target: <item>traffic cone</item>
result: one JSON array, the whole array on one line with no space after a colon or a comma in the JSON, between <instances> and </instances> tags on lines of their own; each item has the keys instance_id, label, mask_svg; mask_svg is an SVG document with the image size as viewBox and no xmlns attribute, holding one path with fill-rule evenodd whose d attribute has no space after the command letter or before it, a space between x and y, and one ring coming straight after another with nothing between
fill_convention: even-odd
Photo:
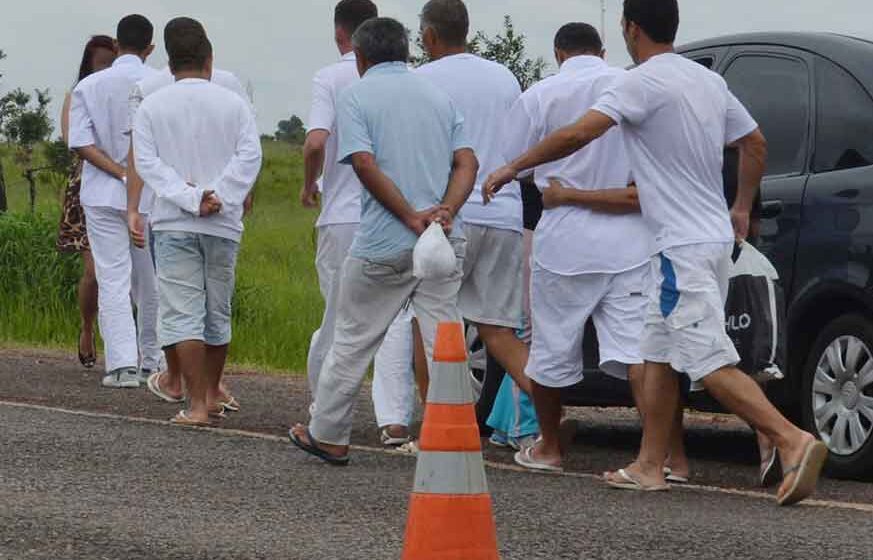
<instances>
[{"instance_id":1,"label":"traffic cone","mask_svg":"<svg viewBox=\"0 0 873 560\"><path fill-rule=\"evenodd\" d=\"M434 346L432 371L420 440L414 490L411 495L402 560L498 560L497 541L491 501L487 486L478 427L474 408L462 323L439 323Z\"/></svg>"}]
</instances>

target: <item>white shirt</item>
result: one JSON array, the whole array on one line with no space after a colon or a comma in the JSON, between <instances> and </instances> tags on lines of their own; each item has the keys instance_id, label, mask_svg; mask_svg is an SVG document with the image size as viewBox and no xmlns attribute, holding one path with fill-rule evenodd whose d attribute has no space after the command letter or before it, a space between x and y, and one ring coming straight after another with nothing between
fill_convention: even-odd
<instances>
[{"instance_id":1,"label":"white shirt","mask_svg":"<svg viewBox=\"0 0 873 560\"><path fill-rule=\"evenodd\" d=\"M152 226L157 231L183 231L217 236L239 241L242 234L243 203L258 176L262 157L260 141L253 114L246 103L237 95L222 87L201 79L185 79L163 88L145 98L136 114L133 139L137 170L147 184L151 185L157 197L151 217ZM223 203L222 212L206 217L199 217L199 207L205 190L213 190Z\"/></svg>"},{"instance_id":2,"label":"white shirt","mask_svg":"<svg viewBox=\"0 0 873 560\"><path fill-rule=\"evenodd\" d=\"M570 205L544 210L535 232L533 258L541 267L556 274L575 275L586 273L618 273L633 269L647 262L650 256L649 237L645 222L640 214L617 215L593 211L583 207ZM609 67L601 58L593 56L576 56L565 61L558 74L541 81L523 94L510 113L507 138L507 159L514 159L558 129L578 120L617 79L624 74L624 70ZM547 187L549 178L557 178L567 187L583 190L595 190L626 187L631 180L630 168L621 128L616 127L590 146L564 159L538 167L534 171L534 180L541 191Z\"/></svg>"},{"instance_id":3,"label":"white shirt","mask_svg":"<svg viewBox=\"0 0 873 560\"><path fill-rule=\"evenodd\" d=\"M110 68L93 74L82 80L73 91L70 112L70 126L68 143L70 148L79 148L93 145L119 164L126 167L130 143L129 94L135 83L156 72L135 55L123 55L118 57ZM127 211L127 196L126 187L121 181L85 161L83 168L81 195L81 203L85 206L114 208ZM141 211L147 211L147 207L141 204Z\"/></svg>"},{"instance_id":4,"label":"white shirt","mask_svg":"<svg viewBox=\"0 0 873 560\"><path fill-rule=\"evenodd\" d=\"M360 222L361 206L360 197L362 186L352 167L338 163L337 102L340 95L347 87L360 79L354 51L343 56L340 61L317 72L313 80L311 108L307 124L307 133L316 130L324 130L330 133L325 149L325 157L323 173L318 185L322 195L320 215L316 223L316 227L341 224L355 224Z\"/></svg>"},{"instance_id":5,"label":"white shirt","mask_svg":"<svg viewBox=\"0 0 873 560\"><path fill-rule=\"evenodd\" d=\"M628 149L644 215L654 238L654 249L658 252L677 246L714 242L733 242L734 236L724 195L722 172L724 147L756 130L757 125L748 112L729 90L723 78L699 64L673 53L656 56L627 73L592 107L624 127Z\"/></svg>"},{"instance_id":6,"label":"white shirt","mask_svg":"<svg viewBox=\"0 0 873 560\"><path fill-rule=\"evenodd\" d=\"M130 128L133 129L136 113L145 97L175 82L175 77L167 66L164 70L153 73L135 84L129 94L129 110ZM218 69L213 69L211 81L237 94L254 111L250 101L241 83L233 73ZM150 212L154 204L154 193L150 186L146 184L142 189L140 207L143 212Z\"/></svg>"},{"instance_id":7,"label":"white shirt","mask_svg":"<svg viewBox=\"0 0 873 560\"><path fill-rule=\"evenodd\" d=\"M417 72L450 95L463 116L466 136L473 146L479 162L479 171L474 190L462 210L463 219L467 223L521 232L523 227L520 189L515 185L504 188L487 207L483 205L481 187L488 175L505 164L503 145L505 144L504 125L506 116L521 93L520 87L512 72L502 65L471 54L460 54L445 57L420 67Z\"/></svg>"}]
</instances>

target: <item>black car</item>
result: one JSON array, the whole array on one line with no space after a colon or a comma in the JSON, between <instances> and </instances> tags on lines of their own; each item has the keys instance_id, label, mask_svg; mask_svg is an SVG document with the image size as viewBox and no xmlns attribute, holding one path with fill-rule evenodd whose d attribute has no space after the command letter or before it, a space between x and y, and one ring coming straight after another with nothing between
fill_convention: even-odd
<instances>
[{"instance_id":1,"label":"black car","mask_svg":"<svg viewBox=\"0 0 873 560\"><path fill-rule=\"evenodd\" d=\"M759 33L730 36L688 44L677 51L723 75L733 93L743 102L760 125L769 145L768 169L762 187L763 198L758 245L778 269L788 305L787 333L789 362L785 381L771 383L767 390L772 400L790 417L823 440L829 447L828 473L837 477L870 477L873 472L873 42L827 33ZM587 380L567 394L567 404L582 406L630 405L628 386L596 372L596 349L592 343L586 353ZM711 410L716 405L706 395L691 396L692 406ZM735 170L726 169L725 177L735 177Z\"/></svg>"}]
</instances>

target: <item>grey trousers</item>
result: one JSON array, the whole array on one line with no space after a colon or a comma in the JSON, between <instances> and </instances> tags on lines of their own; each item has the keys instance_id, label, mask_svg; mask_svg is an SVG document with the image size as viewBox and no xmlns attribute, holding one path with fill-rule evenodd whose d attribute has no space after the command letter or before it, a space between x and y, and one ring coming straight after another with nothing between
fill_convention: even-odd
<instances>
[{"instance_id":1,"label":"grey trousers","mask_svg":"<svg viewBox=\"0 0 873 560\"><path fill-rule=\"evenodd\" d=\"M418 320L429 362L431 358L437 323L448 321L462 321L457 306L457 295L462 281L465 245L464 241L452 240L457 258L455 273L446 279L422 281L412 276L412 252L408 251L389 259L378 261L365 260L349 256L344 263L340 285L334 339L320 375L309 428L314 438L321 442L334 445L349 445L351 435L354 406L369 366L386 333L400 310L409 302L412 306Z\"/></svg>"}]
</instances>

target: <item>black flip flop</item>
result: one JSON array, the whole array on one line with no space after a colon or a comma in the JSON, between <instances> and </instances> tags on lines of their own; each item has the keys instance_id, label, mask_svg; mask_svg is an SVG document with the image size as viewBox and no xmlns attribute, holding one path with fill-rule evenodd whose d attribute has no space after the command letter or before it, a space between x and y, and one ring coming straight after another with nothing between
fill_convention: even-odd
<instances>
[{"instance_id":1,"label":"black flip flop","mask_svg":"<svg viewBox=\"0 0 873 560\"><path fill-rule=\"evenodd\" d=\"M288 432L289 439L293 444L301 450L333 466L346 466L350 463L348 455L341 457L337 457L330 454L316 445L316 440L312 435L308 428L306 434L310 443L305 442L290 430Z\"/></svg>"}]
</instances>

